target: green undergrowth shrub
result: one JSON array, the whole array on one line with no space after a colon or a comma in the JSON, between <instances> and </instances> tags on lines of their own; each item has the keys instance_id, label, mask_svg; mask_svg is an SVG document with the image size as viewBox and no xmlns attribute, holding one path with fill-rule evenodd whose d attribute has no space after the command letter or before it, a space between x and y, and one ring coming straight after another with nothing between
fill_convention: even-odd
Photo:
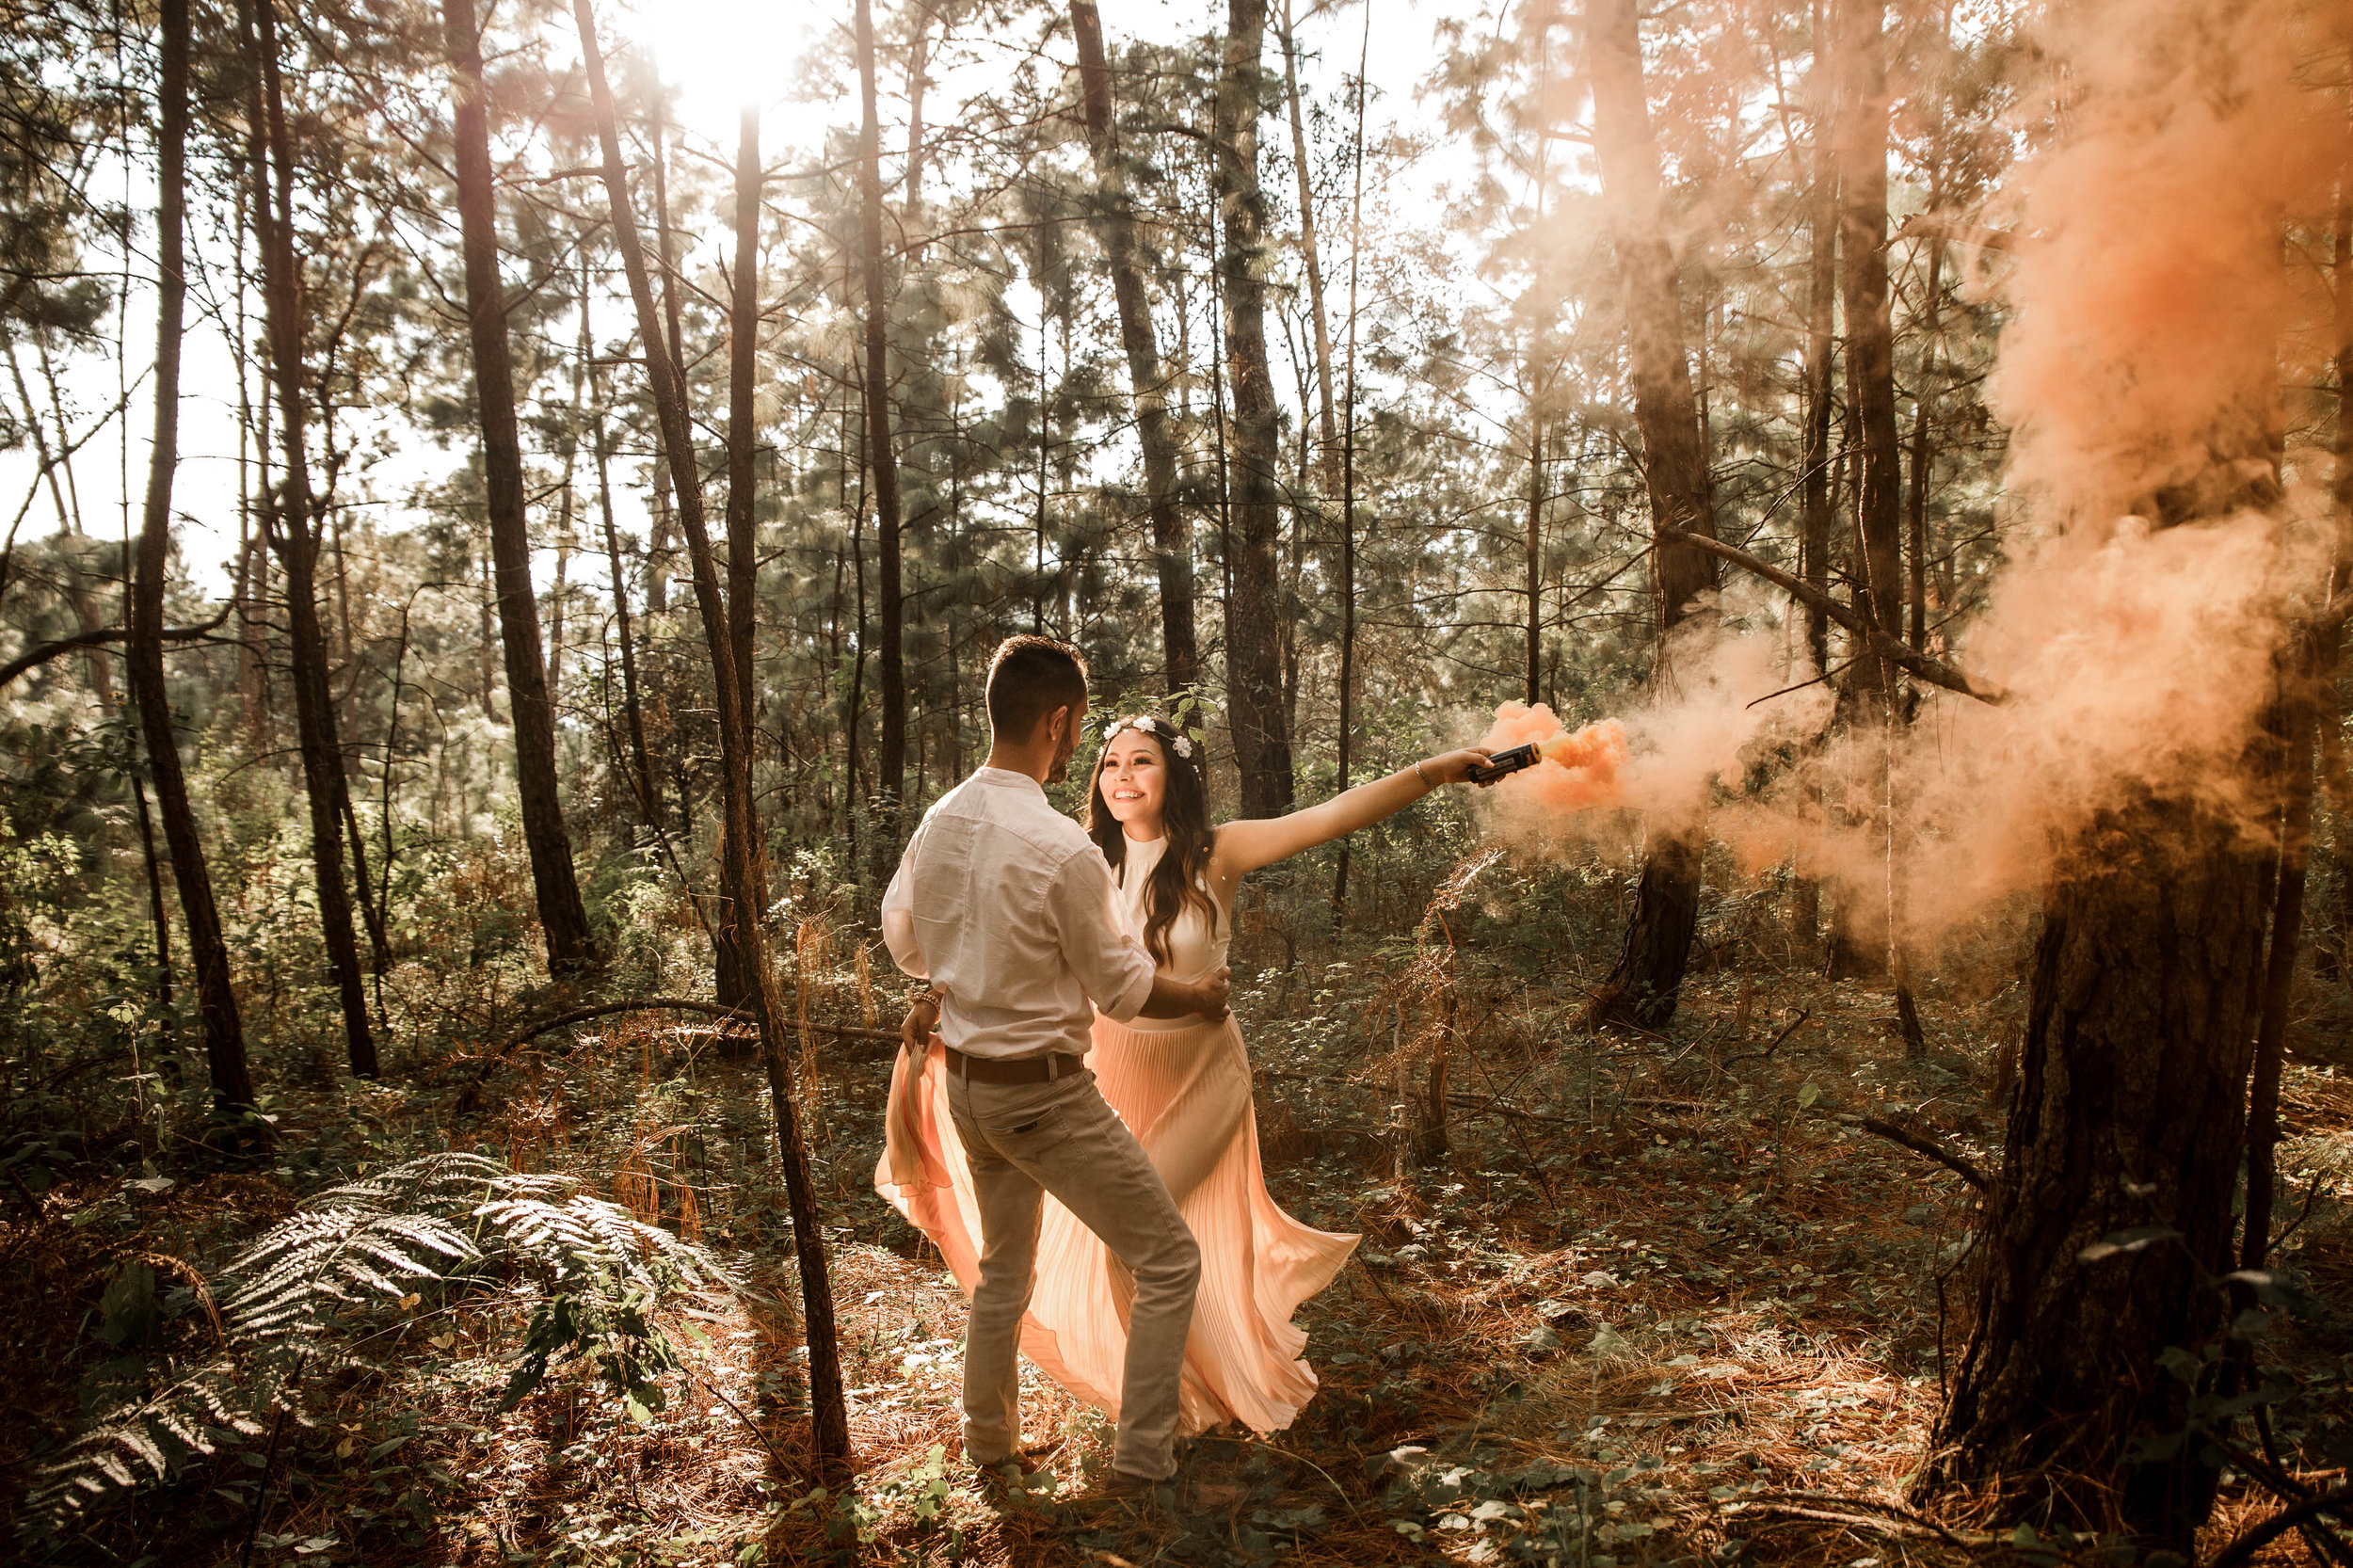
<instances>
[{"instance_id":1,"label":"green undergrowth shrub","mask_svg":"<svg viewBox=\"0 0 2353 1568\"><path fill-rule=\"evenodd\" d=\"M276 1424L313 1424L312 1407L339 1379L389 1371L386 1357L419 1312L524 1310L524 1340L501 1406L510 1409L562 1362L573 1362L635 1419L664 1403L657 1377L677 1366L674 1351L650 1316L665 1299L700 1288L734 1288L728 1274L707 1252L585 1192L571 1176L512 1173L482 1155L451 1153L418 1158L318 1194L233 1258L200 1295L213 1322L209 1354L182 1360L117 1358L88 1390L95 1413L84 1429L41 1466L19 1528L33 1543L55 1537L83 1515L149 1485L176 1483L225 1452L255 1453ZM156 1316L154 1271L135 1259L108 1286L100 1337L128 1352L149 1339L140 1325Z\"/></svg>"}]
</instances>

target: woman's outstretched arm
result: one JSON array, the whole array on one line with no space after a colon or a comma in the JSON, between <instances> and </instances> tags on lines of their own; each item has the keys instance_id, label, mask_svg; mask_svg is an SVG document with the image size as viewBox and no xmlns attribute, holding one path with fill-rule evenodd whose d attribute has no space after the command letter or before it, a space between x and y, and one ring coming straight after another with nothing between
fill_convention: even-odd
<instances>
[{"instance_id":1,"label":"woman's outstretched arm","mask_svg":"<svg viewBox=\"0 0 2353 1568\"><path fill-rule=\"evenodd\" d=\"M1242 875L1387 818L1442 785L1465 782L1470 766L1487 761L1489 751L1475 747L1445 752L1385 777L1354 787L1321 804L1276 818L1236 820L1217 828L1211 871L1223 902Z\"/></svg>"}]
</instances>

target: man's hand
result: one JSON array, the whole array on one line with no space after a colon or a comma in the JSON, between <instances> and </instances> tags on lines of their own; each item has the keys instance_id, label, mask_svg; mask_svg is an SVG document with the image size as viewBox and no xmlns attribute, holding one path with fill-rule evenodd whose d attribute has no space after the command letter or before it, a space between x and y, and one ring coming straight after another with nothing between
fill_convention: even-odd
<instances>
[{"instance_id":1,"label":"man's hand","mask_svg":"<svg viewBox=\"0 0 2353 1568\"><path fill-rule=\"evenodd\" d=\"M1200 1000L1196 1010L1200 1015L1212 1020L1221 1019L1227 1015L1230 991L1230 969L1223 967L1193 985Z\"/></svg>"},{"instance_id":2,"label":"man's hand","mask_svg":"<svg viewBox=\"0 0 2353 1568\"><path fill-rule=\"evenodd\" d=\"M900 1033L903 1048L911 1055L920 1059L927 1051L930 1035L936 1030L939 1015L937 998L929 995L920 998L911 1005L902 1025Z\"/></svg>"},{"instance_id":3,"label":"man's hand","mask_svg":"<svg viewBox=\"0 0 2353 1568\"><path fill-rule=\"evenodd\" d=\"M1152 989L1144 1006L1139 1010L1140 1016L1156 1018L1176 1018L1199 1015L1213 1020L1225 1016L1230 987L1230 971L1223 968L1200 981L1187 983L1173 981L1163 970L1155 973Z\"/></svg>"}]
</instances>

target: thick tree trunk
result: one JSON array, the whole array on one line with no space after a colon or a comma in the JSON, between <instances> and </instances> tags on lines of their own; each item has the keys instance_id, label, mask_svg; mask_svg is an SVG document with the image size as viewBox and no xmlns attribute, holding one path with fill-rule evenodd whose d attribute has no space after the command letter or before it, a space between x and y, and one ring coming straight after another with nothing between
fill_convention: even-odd
<instances>
[{"instance_id":1,"label":"thick tree trunk","mask_svg":"<svg viewBox=\"0 0 2353 1568\"><path fill-rule=\"evenodd\" d=\"M2183 1431L2192 1389L2159 1363L2168 1346L2193 1350L2214 1336L2228 1302L2206 1282L2233 1268L2233 1211L2262 955L2265 858L2236 829L2185 800L2151 799L2104 814L2084 833L2046 897L2005 1156L1977 1242L1974 1319L1921 1485L1926 1490L2026 1476L2036 1508L2058 1486L2095 1529L2119 1519L2182 1552L2209 1504L2213 1478L2195 1450L2134 1464L2126 1444ZM2087 1262L2081 1255L2111 1233L2159 1227L2158 1240Z\"/></svg>"},{"instance_id":2,"label":"thick tree trunk","mask_svg":"<svg viewBox=\"0 0 2353 1568\"><path fill-rule=\"evenodd\" d=\"M488 512L495 568L498 615L516 752L519 807L551 971L561 977L593 968L595 956L559 799L552 702L530 568L530 541L504 298L498 268L494 178L489 158L487 99L473 0L442 0L445 40L453 70L455 157L472 352L484 451Z\"/></svg>"},{"instance_id":3,"label":"thick tree trunk","mask_svg":"<svg viewBox=\"0 0 2353 1568\"><path fill-rule=\"evenodd\" d=\"M257 53L273 187L257 193L264 253L265 323L279 407L284 470L278 497L264 520L280 561L288 615L291 672L312 837L312 853L323 938L341 1003L350 1069L359 1078L377 1076L377 1054L368 1016L343 855L343 825L339 818L342 760L317 603L316 563L318 544L306 457L301 287L292 236L293 160L285 116L273 0L254 0Z\"/></svg>"},{"instance_id":4,"label":"thick tree trunk","mask_svg":"<svg viewBox=\"0 0 2353 1568\"><path fill-rule=\"evenodd\" d=\"M871 847L878 869L896 857L899 845L899 808L904 797L906 700L904 646L899 473L890 432L888 359L888 303L883 249L881 158L874 44L871 0L856 0L856 21L861 86L861 255L865 355L864 395L867 452L876 512L880 649L879 669L881 714L875 790L881 809Z\"/></svg>"},{"instance_id":5,"label":"thick tree trunk","mask_svg":"<svg viewBox=\"0 0 2353 1568\"><path fill-rule=\"evenodd\" d=\"M1167 413L1164 376L1136 239L1135 219L1123 160L1112 137L1112 86L1097 11L1092 0L1070 0L1080 72L1082 111L1099 186L1093 224L1111 273L1136 410L1160 598L1165 685L1173 693L1195 686L1201 676L1193 601L1193 563L1190 533L1176 497L1176 436Z\"/></svg>"},{"instance_id":6,"label":"thick tree trunk","mask_svg":"<svg viewBox=\"0 0 2353 1568\"><path fill-rule=\"evenodd\" d=\"M751 775L746 696L737 685L729 623L707 526L682 379L665 345L621 159L616 115L588 0L574 0L574 12L596 116L610 216L639 323L663 446L667 455L680 520L687 539L696 594L717 692L723 760L724 872L728 897L744 910L742 928L753 980L748 1000L760 1030L793 1231L809 1359L813 1444L821 1478L830 1485L847 1479L851 1455L844 1392L825 1245L793 1088L785 1062L784 1008L753 902L753 847L760 840Z\"/></svg>"},{"instance_id":7,"label":"thick tree trunk","mask_svg":"<svg viewBox=\"0 0 2353 1568\"><path fill-rule=\"evenodd\" d=\"M1623 294L1638 429L1641 438L1647 490L1656 524L1713 537L1705 454L1686 354L1677 268L1661 222L1659 158L1644 99L1636 0L1589 0L1586 51L1594 101L1595 149L1601 168ZM1654 826L1622 955L1592 1000L1591 1021L1661 1030L1673 1016L1696 930L1704 842L1705 799L1674 804L1673 826ZM1654 550L1660 685L1673 687L1671 633L1718 581L1713 558L1685 544L1661 542Z\"/></svg>"},{"instance_id":8,"label":"thick tree trunk","mask_svg":"<svg viewBox=\"0 0 2353 1568\"><path fill-rule=\"evenodd\" d=\"M176 468L181 356L185 294L184 237L190 32L187 0L162 0L157 254L158 309L154 429L132 596L126 660L184 923L204 1034L210 1082L216 1109L226 1112L251 1106L254 1096L224 935L179 754L165 684L162 636L171 497Z\"/></svg>"},{"instance_id":9,"label":"thick tree trunk","mask_svg":"<svg viewBox=\"0 0 2353 1568\"><path fill-rule=\"evenodd\" d=\"M1837 105L1833 118L1838 183L1839 257L1849 400L1857 438L1855 610L1872 626L1897 638L1903 633L1902 496L1894 374L1892 303L1886 255L1889 96L1886 80L1884 0L1836 0ZM1881 973L1889 961L1891 880L1883 890L1863 895L1850 888L1837 899L1833 922L1831 975L1839 978ZM1852 729L1884 729L1892 718L1893 669L1865 648L1853 660L1840 687L1841 709Z\"/></svg>"},{"instance_id":10,"label":"thick tree trunk","mask_svg":"<svg viewBox=\"0 0 2353 1568\"><path fill-rule=\"evenodd\" d=\"M1258 174L1258 120L1263 101L1264 0L1228 0L1228 25L1215 104L1212 141L1214 183L1224 238L1219 263L1231 401L1232 535L1228 546L1232 582L1227 618L1227 697L1241 782L1240 815L1271 817L1289 810L1294 799L1291 744L1284 715L1280 641L1282 598L1277 552L1280 495L1277 408L1264 336L1266 206Z\"/></svg>"}]
</instances>

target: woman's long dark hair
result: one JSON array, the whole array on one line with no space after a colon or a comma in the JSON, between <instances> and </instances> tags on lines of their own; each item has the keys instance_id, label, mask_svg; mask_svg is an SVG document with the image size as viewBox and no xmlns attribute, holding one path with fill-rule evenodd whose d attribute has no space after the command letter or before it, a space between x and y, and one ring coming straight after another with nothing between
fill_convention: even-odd
<instances>
[{"instance_id":1,"label":"woman's long dark hair","mask_svg":"<svg viewBox=\"0 0 2353 1568\"><path fill-rule=\"evenodd\" d=\"M1152 740L1160 751L1165 781L1162 813L1166 848L1150 874L1146 901L1145 946L1158 963L1171 962L1167 934L1189 902L1201 909L1213 930L1222 915L1203 884L1213 849L1213 831L1209 819L1206 779L1199 759L1200 743L1193 742L1194 758L1180 757L1171 740L1180 732L1169 720L1151 714L1151 728L1117 721ZM1115 728L1099 748L1092 772L1084 827L1116 875L1123 872L1128 842L1123 826L1112 814L1100 785L1104 753L1119 730Z\"/></svg>"}]
</instances>

